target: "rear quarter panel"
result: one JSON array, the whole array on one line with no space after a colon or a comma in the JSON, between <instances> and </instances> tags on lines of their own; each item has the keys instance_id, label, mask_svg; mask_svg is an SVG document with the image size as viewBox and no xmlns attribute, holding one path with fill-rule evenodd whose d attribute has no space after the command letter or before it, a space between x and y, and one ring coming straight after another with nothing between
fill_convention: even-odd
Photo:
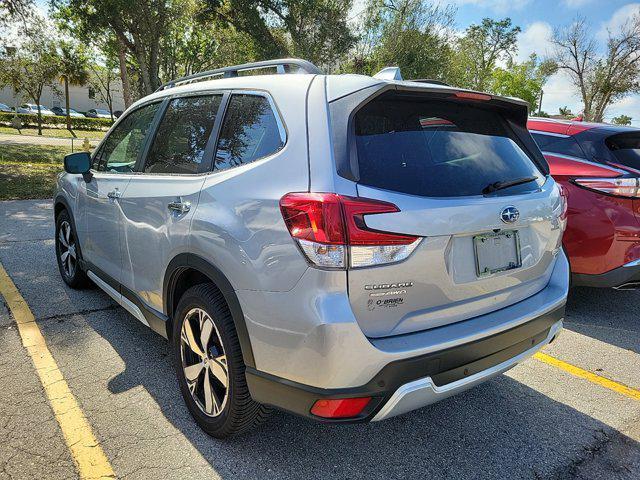
<instances>
[{"instance_id":1,"label":"rear quarter panel","mask_svg":"<svg viewBox=\"0 0 640 480\"><path fill-rule=\"evenodd\" d=\"M283 220L279 206L280 197L289 192L309 191L309 165L308 161L306 100L309 83L298 82L288 85L283 83L270 87L269 91L278 109L287 133L286 145L275 154L252 163L209 175L205 178L198 206L191 225L191 251L206 259L225 274L235 290L276 291L286 291L291 290L309 266L289 233Z\"/></svg>"},{"instance_id":2,"label":"rear quarter panel","mask_svg":"<svg viewBox=\"0 0 640 480\"><path fill-rule=\"evenodd\" d=\"M576 186L571 180L580 177L618 177L622 173L615 169L585 161L546 154L550 166L551 174L567 191L568 209L567 227L563 239L563 244L568 254L573 273L588 274L602 274L640 257L640 225L635 213L633 200L605 195Z\"/></svg>"}]
</instances>

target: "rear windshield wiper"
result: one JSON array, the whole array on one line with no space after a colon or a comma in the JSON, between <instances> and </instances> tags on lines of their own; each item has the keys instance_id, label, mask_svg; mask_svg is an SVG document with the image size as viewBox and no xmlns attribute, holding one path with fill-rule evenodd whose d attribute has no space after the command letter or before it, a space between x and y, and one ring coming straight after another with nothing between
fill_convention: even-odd
<instances>
[{"instance_id":1,"label":"rear windshield wiper","mask_svg":"<svg viewBox=\"0 0 640 480\"><path fill-rule=\"evenodd\" d=\"M485 187L482 191L483 195L489 194L499 190L526 183L536 180L539 177L533 176L528 177L524 177L517 179L505 181L498 181L490 184Z\"/></svg>"}]
</instances>

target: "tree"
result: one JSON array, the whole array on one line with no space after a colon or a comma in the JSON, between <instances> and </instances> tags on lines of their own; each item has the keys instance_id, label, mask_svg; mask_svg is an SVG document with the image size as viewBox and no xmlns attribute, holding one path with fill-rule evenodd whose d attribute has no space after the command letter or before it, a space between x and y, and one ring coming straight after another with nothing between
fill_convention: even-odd
<instances>
[{"instance_id":1,"label":"tree","mask_svg":"<svg viewBox=\"0 0 640 480\"><path fill-rule=\"evenodd\" d=\"M59 75L64 85L67 129L71 131L70 102L69 89L69 85L81 86L87 82L89 75L87 69L87 57L83 48L66 41L59 42Z\"/></svg>"},{"instance_id":2,"label":"tree","mask_svg":"<svg viewBox=\"0 0 640 480\"><path fill-rule=\"evenodd\" d=\"M553 74L555 70L555 64L547 62L540 62L535 54L532 54L527 61L519 64L511 60L508 61L506 68L495 68L489 83L489 91L500 95L520 98L528 102L532 110L536 108L541 91L549 76Z\"/></svg>"},{"instance_id":3,"label":"tree","mask_svg":"<svg viewBox=\"0 0 640 480\"><path fill-rule=\"evenodd\" d=\"M517 51L517 36L521 29L517 26L513 26L510 17L498 21L488 18L484 18L479 25L473 24L466 29L465 33L458 41L456 47L456 53L454 57L454 72L451 79L456 85L477 90L486 90L491 80L492 74L498 61L505 61L512 58L513 54Z\"/></svg>"},{"instance_id":4,"label":"tree","mask_svg":"<svg viewBox=\"0 0 640 480\"><path fill-rule=\"evenodd\" d=\"M560 69L566 72L579 92L584 106L584 120L602 122L607 107L629 94L640 91L640 15L630 18L617 34L609 30L605 56L598 56L598 44L590 34L590 29L584 18L579 18L567 28L558 29L554 32L553 41L555 45L554 59Z\"/></svg>"},{"instance_id":5,"label":"tree","mask_svg":"<svg viewBox=\"0 0 640 480\"><path fill-rule=\"evenodd\" d=\"M33 0L0 0L0 26L14 20L19 20L24 24L26 24L28 19L30 18L32 14Z\"/></svg>"},{"instance_id":6,"label":"tree","mask_svg":"<svg viewBox=\"0 0 640 480\"><path fill-rule=\"evenodd\" d=\"M347 22L347 17L352 5L353 0L204 0L207 6L204 15L219 21L252 38L258 58L275 58L289 55L302 57L320 65L330 66L353 46L356 40Z\"/></svg>"},{"instance_id":7,"label":"tree","mask_svg":"<svg viewBox=\"0 0 640 480\"><path fill-rule=\"evenodd\" d=\"M345 69L361 73L372 74L387 66L399 66L405 78L429 78L445 80L449 68L451 49L449 45L450 29L454 22L455 10L452 6L441 7L424 0L369 0L366 6L359 26L360 40L354 51L354 56Z\"/></svg>"},{"instance_id":8,"label":"tree","mask_svg":"<svg viewBox=\"0 0 640 480\"><path fill-rule=\"evenodd\" d=\"M567 117L572 117L573 115L573 114L570 108L566 106L564 107L560 107L559 110L559 115L561 115Z\"/></svg>"},{"instance_id":9,"label":"tree","mask_svg":"<svg viewBox=\"0 0 640 480\"><path fill-rule=\"evenodd\" d=\"M622 114L612 119L612 123L616 125L629 126L631 125L632 117Z\"/></svg>"},{"instance_id":10,"label":"tree","mask_svg":"<svg viewBox=\"0 0 640 480\"><path fill-rule=\"evenodd\" d=\"M140 76L140 81L144 95L152 93L160 86L159 69L160 42L163 35L170 30L173 19L180 16L181 0L51 0L55 15L61 26L80 38L88 40L101 35L112 34L129 54L135 59Z\"/></svg>"},{"instance_id":11,"label":"tree","mask_svg":"<svg viewBox=\"0 0 640 480\"><path fill-rule=\"evenodd\" d=\"M47 86L55 90L59 67L59 61L54 42L47 35L43 22L40 27L32 29L23 45L12 54L5 53L0 71L0 84L12 86L16 94L24 94L38 106L38 134L42 135L42 116L40 108L40 101L43 89ZM33 21L42 22L41 18Z\"/></svg>"},{"instance_id":12,"label":"tree","mask_svg":"<svg viewBox=\"0 0 640 480\"><path fill-rule=\"evenodd\" d=\"M111 115L111 120L114 121L113 108L113 94L114 84L118 75L117 73L116 60L112 57L107 57L105 64L101 65L94 61L88 64L91 72L87 77L87 81L98 94L99 99L108 105L108 108Z\"/></svg>"},{"instance_id":13,"label":"tree","mask_svg":"<svg viewBox=\"0 0 640 480\"><path fill-rule=\"evenodd\" d=\"M161 46L160 70L165 79L171 79L222 66L250 62L256 59L256 48L252 38L248 35L237 30L232 26L217 20L205 20L202 16L202 6L198 1L185 2L185 14L175 19L172 25L172 30L162 37ZM194 18L200 19L194 23Z\"/></svg>"}]
</instances>

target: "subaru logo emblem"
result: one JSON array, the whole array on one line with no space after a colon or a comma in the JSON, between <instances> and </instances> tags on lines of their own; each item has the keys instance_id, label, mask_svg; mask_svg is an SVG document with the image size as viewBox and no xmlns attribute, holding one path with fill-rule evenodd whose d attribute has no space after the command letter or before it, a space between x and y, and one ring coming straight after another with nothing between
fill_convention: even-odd
<instances>
[{"instance_id":1,"label":"subaru logo emblem","mask_svg":"<svg viewBox=\"0 0 640 480\"><path fill-rule=\"evenodd\" d=\"M503 209L500 215L501 220L505 223L515 223L519 218L519 211L513 206L508 206Z\"/></svg>"}]
</instances>

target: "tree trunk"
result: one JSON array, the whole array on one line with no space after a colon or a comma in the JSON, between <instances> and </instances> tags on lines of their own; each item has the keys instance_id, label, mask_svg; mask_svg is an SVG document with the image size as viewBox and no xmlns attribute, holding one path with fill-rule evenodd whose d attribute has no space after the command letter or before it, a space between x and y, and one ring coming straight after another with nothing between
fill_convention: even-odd
<instances>
[{"instance_id":1,"label":"tree trunk","mask_svg":"<svg viewBox=\"0 0 640 480\"><path fill-rule=\"evenodd\" d=\"M42 117L40 105L40 98L37 98L36 102L38 109L38 135L42 136Z\"/></svg>"},{"instance_id":2,"label":"tree trunk","mask_svg":"<svg viewBox=\"0 0 640 480\"><path fill-rule=\"evenodd\" d=\"M69 131L73 130L71 128L70 105L69 90L69 85L68 78L65 74L64 79L65 94L66 116L66 120L67 128Z\"/></svg>"},{"instance_id":3,"label":"tree trunk","mask_svg":"<svg viewBox=\"0 0 640 480\"><path fill-rule=\"evenodd\" d=\"M125 48L120 39L118 39L118 55L120 71L120 77L122 85L125 109L131 105L131 92L129 79L126 62Z\"/></svg>"},{"instance_id":4,"label":"tree trunk","mask_svg":"<svg viewBox=\"0 0 640 480\"><path fill-rule=\"evenodd\" d=\"M160 85L160 82L158 76L159 70L158 66L159 44L159 39L156 39L150 48L149 70L150 78L150 85L152 92L156 91Z\"/></svg>"},{"instance_id":5,"label":"tree trunk","mask_svg":"<svg viewBox=\"0 0 640 480\"><path fill-rule=\"evenodd\" d=\"M136 56L138 60L140 75L142 81L143 91L144 95L150 95L154 91L152 86L151 81L149 70L145 56L143 52L136 52Z\"/></svg>"}]
</instances>

